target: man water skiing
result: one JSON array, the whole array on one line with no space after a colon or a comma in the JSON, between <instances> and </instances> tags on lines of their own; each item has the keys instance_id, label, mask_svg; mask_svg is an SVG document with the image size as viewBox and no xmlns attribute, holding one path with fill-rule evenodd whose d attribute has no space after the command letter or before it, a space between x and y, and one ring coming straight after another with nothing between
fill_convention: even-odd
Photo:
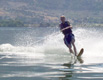
<instances>
[{"instance_id":1,"label":"man water skiing","mask_svg":"<svg viewBox=\"0 0 103 80\"><path fill-rule=\"evenodd\" d=\"M62 16L60 17L61 23L59 26L61 31L64 35L64 42L69 49L70 53L76 53L75 54L76 57L77 55L77 53L76 48L74 43L75 41L74 34L72 32L72 25L71 27L70 22L65 20L65 16ZM73 52L72 47L73 45L74 51L75 52Z\"/></svg>"}]
</instances>

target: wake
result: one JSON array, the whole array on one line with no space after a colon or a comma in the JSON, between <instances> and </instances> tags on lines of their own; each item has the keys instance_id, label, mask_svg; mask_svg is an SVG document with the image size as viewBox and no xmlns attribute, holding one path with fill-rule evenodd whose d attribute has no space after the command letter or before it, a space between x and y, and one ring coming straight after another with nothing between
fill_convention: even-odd
<instances>
[{"instance_id":1,"label":"wake","mask_svg":"<svg viewBox=\"0 0 103 80\"><path fill-rule=\"evenodd\" d=\"M0 45L0 53L32 53L36 54L41 53L47 53L45 54L51 53L60 54L60 53L62 54L69 53L68 50L68 48L64 45L63 38L63 37L62 33L58 32L53 33L55 32L51 33L53 34L48 35L41 39L34 42L35 43L37 44L34 44L32 42L28 41L30 44L33 44L33 45L30 46L30 45L28 46L29 45L24 46L24 45L15 46L11 44L7 43L3 44ZM103 32L100 30L98 30L94 28L78 28L74 30L73 30L75 35L76 41L76 43L75 43L78 51L78 53L81 48L84 48L85 52L84 52L83 56L88 57L86 56L90 57L93 56L91 57L95 56L93 57L97 56L95 57L99 56L103 56L103 40L102 42L103 38ZM26 39L25 41L27 41Z\"/></svg>"}]
</instances>

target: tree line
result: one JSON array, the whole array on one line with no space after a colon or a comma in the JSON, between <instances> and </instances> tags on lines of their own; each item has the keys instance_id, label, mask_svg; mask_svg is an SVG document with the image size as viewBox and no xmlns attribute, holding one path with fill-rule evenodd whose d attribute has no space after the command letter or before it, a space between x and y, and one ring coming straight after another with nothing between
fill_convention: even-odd
<instances>
[{"instance_id":1,"label":"tree line","mask_svg":"<svg viewBox=\"0 0 103 80\"><path fill-rule=\"evenodd\" d=\"M0 20L0 27L24 27L25 26L23 22L19 20Z\"/></svg>"}]
</instances>

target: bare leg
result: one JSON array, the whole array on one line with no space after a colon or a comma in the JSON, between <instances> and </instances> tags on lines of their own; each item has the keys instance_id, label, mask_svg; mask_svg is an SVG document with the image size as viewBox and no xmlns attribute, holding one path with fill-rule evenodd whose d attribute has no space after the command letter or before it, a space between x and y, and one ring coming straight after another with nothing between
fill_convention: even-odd
<instances>
[{"instance_id":1,"label":"bare leg","mask_svg":"<svg viewBox=\"0 0 103 80\"><path fill-rule=\"evenodd\" d=\"M77 56L77 52L76 47L74 43L75 43L75 38L74 40L73 38L72 43L74 50L76 56Z\"/></svg>"},{"instance_id":2,"label":"bare leg","mask_svg":"<svg viewBox=\"0 0 103 80\"><path fill-rule=\"evenodd\" d=\"M72 46L70 45L68 45L68 46L70 53L74 54L73 53Z\"/></svg>"}]
</instances>

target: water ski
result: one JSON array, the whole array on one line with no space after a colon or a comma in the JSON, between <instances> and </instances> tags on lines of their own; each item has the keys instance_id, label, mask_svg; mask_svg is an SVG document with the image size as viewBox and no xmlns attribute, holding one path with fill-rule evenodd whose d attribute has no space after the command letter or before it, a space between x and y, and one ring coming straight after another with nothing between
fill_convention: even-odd
<instances>
[{"instance_id":1,"label":"water ski","mask_svg":"<svg viewBox=\"0 0 103 80\"><path fill-rule=\"evenodd\" d=\"M77 56L77 57L81 57L82 53L83 55L84 49L82 48Z\"/></svg>"}]
</instances>

